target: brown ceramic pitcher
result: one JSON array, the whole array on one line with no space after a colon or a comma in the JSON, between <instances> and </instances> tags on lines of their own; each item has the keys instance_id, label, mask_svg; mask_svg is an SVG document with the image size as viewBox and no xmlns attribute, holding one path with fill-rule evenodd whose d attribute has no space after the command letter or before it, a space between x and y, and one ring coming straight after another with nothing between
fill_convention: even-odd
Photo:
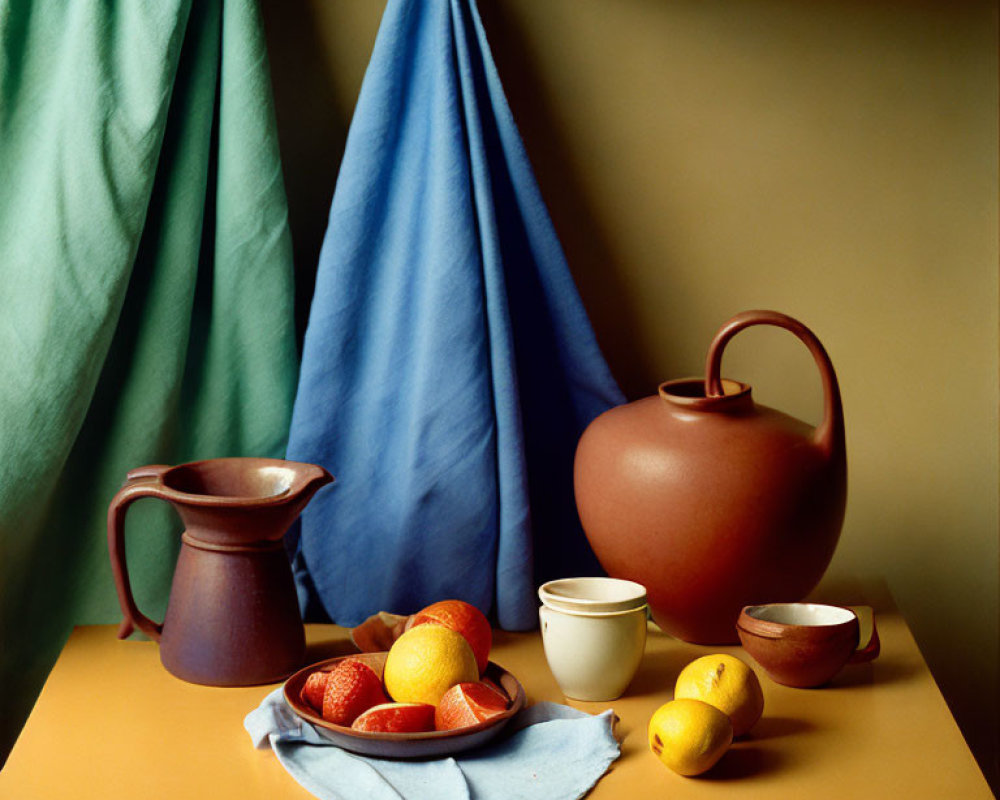
<instances>
[{"instance_id":1,"label":"brown ceramic pitcher","mask_svg":"<svg viewBox=\"0 0 1000 800\"><path fill-rule=\"evenodd\" d=\"M108 535L111 564L124 617L118 636L124 639L137 627L160 644L161 663L175 676L194 683L221 686L251 685L279 681L301 667L306 643L291 568L283 544L284 534L317 490L334 479L323 467L267 458L219 458L175 466L153 465L133 469L109 506ZM129 504L142 497L160 498L172 504L185 526L164 623L155 623L140 612L133 598L124 556L124 521Z\"/></svg>"},{"instance_id":2,"label":"brown ceramic pitcher","mask_svg":"<svg viewBox=\"0 0 1000 800\"><path fill-rule=\"evenodd\" d=\"M646 585L652 617L666 632L690 642L706 644L736 643L736 620L744 605L801 600L818 582L829 563L840 535L846 503L846 462L843 416L837 378L827 353L813 333L797 320L774 311L748 311L735 316L719 330L709 348L705 378L671 381L660 385L658 395L611 409L594 420L580 439L575 460L575 486L578 510L587 537L607 574ZM780 412L754 403L749 385L720 378L722 353L731 338L746 327L761 324L778 326L792 332L809 348L819 369L824 393L823 419L816 428Z\"/></svg>"}]
</instances>

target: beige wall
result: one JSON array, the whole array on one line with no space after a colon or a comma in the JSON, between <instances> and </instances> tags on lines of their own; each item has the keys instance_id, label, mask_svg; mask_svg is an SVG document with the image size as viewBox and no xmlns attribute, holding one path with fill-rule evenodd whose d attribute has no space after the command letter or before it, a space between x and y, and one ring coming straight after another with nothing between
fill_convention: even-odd
<instances>
[{"instance_id":1,"label":"beige wall","mask_svg":"<svg viewBox=\"0 0 1000 800\"><path fill-rule=\"evenodd\" d=\"M701 373L707 343L722 321L743 308L770 307L799 317L821 337L838 369L847 419L850 474L848 515L839 549L818 594L841 602L894 602L902 609L945 695L995 787L998 665L998 368L997 29L995 4L980 2L705 2L668 0L479 0L499 71L576 278L611 367L631 399L652 393L660 380ZM368 0L269 0L265 6L292 213L306 298L347 125L384 3ZM821 404L818 378L807 351L785 332L759 328L742 333L727 350L724 374L751 382L759 401L816 422Z\"/></svg>"}]
</instances>

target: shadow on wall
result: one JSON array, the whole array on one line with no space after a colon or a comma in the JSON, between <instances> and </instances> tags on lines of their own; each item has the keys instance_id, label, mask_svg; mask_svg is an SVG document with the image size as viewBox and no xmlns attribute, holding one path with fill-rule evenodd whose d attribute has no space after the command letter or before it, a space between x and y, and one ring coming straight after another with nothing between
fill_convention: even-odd
<instances>
[{"instance_id":1,"label":"shadow on wall","mask_svg":"<svg viewBox=\"0 0 1000 800\"><path fill-rule=\"evenodd\" d=\"M327 224L329 209L353 108L344 108L326 67L324 53L328 48L319 31L318 21L308 0L263 0L261 5L269 51L270 66L295 265L295 309L297 341L300 353L314 287L319 254Z\"/></svg>"},{"instance_id":2,"label":"shadow on wall","mask_svg":"<svg viewBox=\"0 0 1000 800\"><path fill-rule=\"evenodd\" d=\"M497 0L481 0L478 5L502 83L570 268L604 354L622 390L630 400L655 393L657 387L649 385L647 377L655 369L635 347L636 333L631 314L622 312L634 306L620 277L628 272L618 264L597 216L589 205L579 179L579 170L568 160L566 143L560 136L560 126L554 119L527 42L514 19Z\"/></svg>"}]
</instances>

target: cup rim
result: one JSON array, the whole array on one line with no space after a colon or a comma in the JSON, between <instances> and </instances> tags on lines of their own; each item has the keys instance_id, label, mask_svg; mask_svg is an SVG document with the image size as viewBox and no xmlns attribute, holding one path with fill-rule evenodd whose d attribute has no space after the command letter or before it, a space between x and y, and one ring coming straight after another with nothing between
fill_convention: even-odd
<instances>
[{"instance_id":1,"label":"cup rim","mask_svg":"<svg viewBox=\"0 0 1000 800\"><path fill-rule=\"evenodd\" d=\"M566 609L554 607L549 605L544 604L538 608L540 613L544 609L549 612L571 617L598 618L605 618L620 617L641 612L646 613L649 605L645 604L632 608L615 611L590 611Z\"/></svg>"},{"instance_id":2,"label":"cup rim","mask_svg":"<svg viewBox=\"0 0 1000 800\"><path fill-rule=\"evenodd\" d=\"M848 607L828 604L803 602L791 602L789 603L771 603L747 606L742 609L740 621L744 624L748 621L758 625L779 629L800 628L807 628L819 630L834 628L850 624L857 620L857 614Z\"/></svg>"},{"instance_id":3,"label":"cup rim","mask_svg":"<svg viewBox=\"0 0 1000 800\"><path fill-rule=\"evenodd\" d=\"M644 586L634 581L608 577L591 577L564 578L546 582L538 588L538 595L543 605L562 610L596 613L619 612L635 609L647 605L647 592Z\"/></svg>"}]
</instances>

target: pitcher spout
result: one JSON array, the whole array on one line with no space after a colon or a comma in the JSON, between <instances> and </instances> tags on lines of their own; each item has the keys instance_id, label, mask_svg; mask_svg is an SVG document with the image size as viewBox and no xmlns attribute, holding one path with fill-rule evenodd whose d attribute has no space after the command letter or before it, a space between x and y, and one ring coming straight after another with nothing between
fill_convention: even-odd
<instances>
[{"instance_id":1,"label":"pitcher spout","mask_svg":"<svg viewBox=\"0 0 1000 800\"><path fill-rule=\"evenodd\" d=\"M299 510L305 507L318 490L329 484L334 482L335 478L323 466L307 463L287 461L286 466L295 473L295 477L289 489L289 494L295 498L295 503Z\"/></svg>"}]
</instances>

